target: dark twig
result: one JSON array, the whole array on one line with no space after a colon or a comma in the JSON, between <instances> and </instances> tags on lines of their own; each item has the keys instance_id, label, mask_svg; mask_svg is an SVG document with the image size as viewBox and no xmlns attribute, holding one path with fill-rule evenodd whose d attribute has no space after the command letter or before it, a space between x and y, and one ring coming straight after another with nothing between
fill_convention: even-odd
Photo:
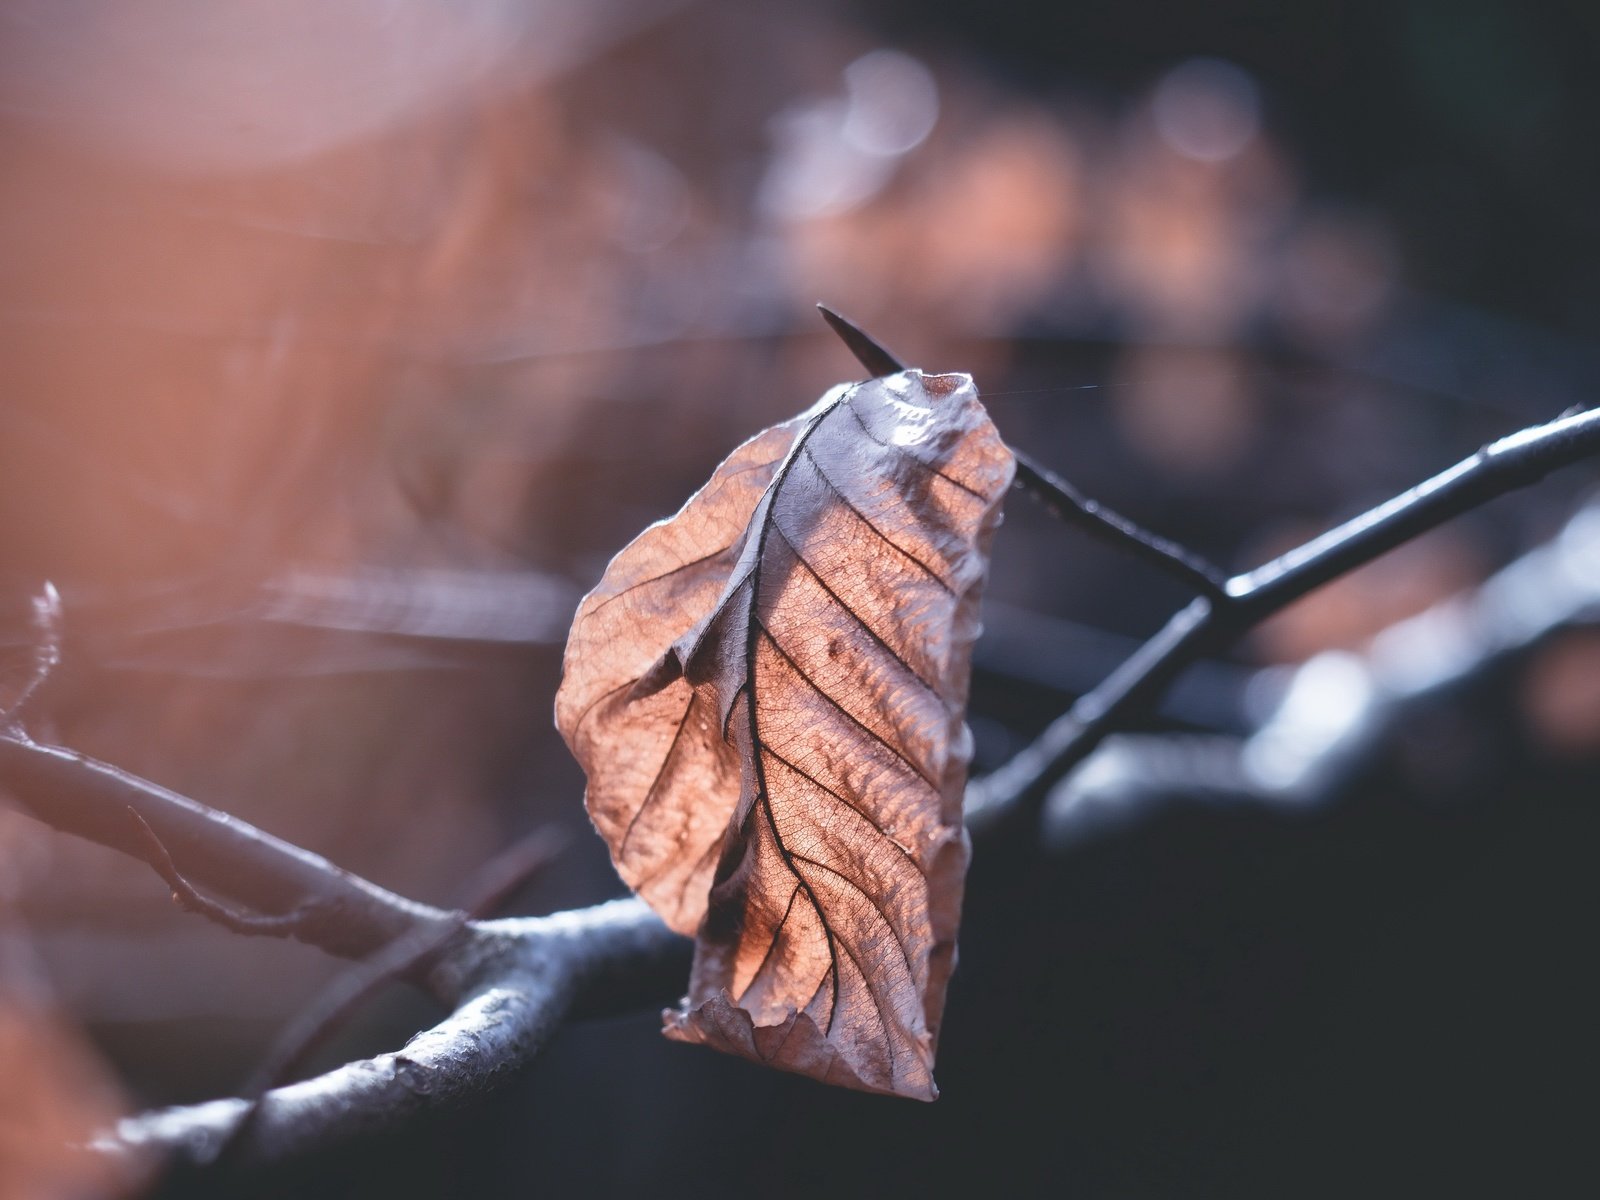
<instances>
[{"instance_id":1,"label":"dark twig","mask_svg":"<svg viewBox=\"0 0 1600 1200\"><path fill-rule=\"evenodd\" d=\"M1015 483L1059 519L1080 526L1098 538L1168 573L1200 595L1221 598L1226 576L1202 558L1174 542L1146 529L1089 497L1013 448L1017 466ZM820 304L821 315L857 359L875 377L894 373L905 369L900 360L853 323Z\"/></svg>"},{"instance_id":2,"label":"dark twig","mask_svg":"<svg viewBox=\"0 0 1600 1200\"><path fill-rule=\"evenodd\" d=\"M1600 453L1600 410L1590 410L1526 429L1489 444L1462 462L1355 519L1227 583L1225 599L1198 598L1180 612L1120 668L1003 767L968 788L968 820L979 828L1014 817L1034 817L1050 787L1080 762L1121 720L1154 701L1191 662L1226 645L1249 629L1331 579L1362 566L1404 542L1499 495L1537 481L1551 471Z\"/></svg>"},{"instance_id":3,"label":"dark twig","mask_svg":"<svg viewBox=\"0 0 1600 1200\"><path fill-rule=\"evenodd\" d=\"M288 937L304 924L313 910L308 906L301 906L287 913L262 915L249 913L201 895L180 873L162 842L135 807L129 806L126 810L145 844L146 853L142 856L171 888L174 901L185 910L202 916L233 931L246 935Z\"/></svg>"},{"instance_id":4,"label":"dark twig","mask_svg":"<svg viewBox=\"0 0 1600 1200\"><path fill-rule=\"evenodd\" d=\"M532 1056L571 1009L603 1013L667 999L687 968L686 941L671 933L637 900L546 917L484 923L400 898L309 853L158 786L70 751L0 734L0 786L44 822L152 863L178 891L196 892L192 879L265 912L304 903L309 915L291 931L295 937L347 957L382 956L346 993L359 1003L367 980L425 976L431 991L456 1010L439 1027L418 1035L403 1051L343 1067L306 1082L270 1089L255 1106L240 1097L132 1118L97 1144L115 1157L158 1147L195 1166L214 1161L222 1144L234 1138L230 1157L239 1162L280 1161L479 1096ZM520 844L485 870L468 901L472 911L489 911L554 850L549 843ZM173 857L192 865L180 873Z\"/></svg>"},{"instance_id":5,"label":"dark twig","mask_svg":"<svg viewBox=\"0 0 1600 1200\"><path fill-rule=\"evenodd\" d=\"M1235 611L1234 624L1252 625L1311 591L1415 537L1502 494L1535 483L1554 471L1600 453L1600 409L1571 414L1503 437L1445 471L1303 545L1229 581L1228 590Z\"/></svg>"},{"instance_id":6,"label":"dark twig","mask_svg":"<svg viewBox=\"0 0 1600 1200\"><path fill-rule=\"evenodd\" d=\"M1225 594L1226 576L1221 570L1179 544L1147 530L1090 497L1013 448L1013 455L1017 463L1016 484L1059 519L1078 524L1097 537L1166 572L1202 596L1221 599Z\"/></svg>"},{"instance_id":7,"label":"dark twig","mask_svg":"<svg viewBox=\"0 0 1600 1200\"><path fill-rule=\"evenodd\" d=\"M1560 535L1528 552L1470 591L1452 596L1378 634L1359 655L1343 651L1323 653L1296 667L1286 681L1271 667L1278 699L1273 711L1246 738L1178 733L1116 734L1050 792L1044 812L1043 839L1048 848L1061 849L1126 826L1171 804L1247 805L1282 812L1301 812L1334 802L1394 750L1393 734L1449 703L1466 703L1486 677L1503 681L1484 696L1510 708L1518 690L1504 686L1508 667L1567 630L1596 627L1600 618L1600 500L1576 512ZM1405 754L1392 758L1395 768L1407 770Z\"/></svg>"},{"instance_id":8,"label":"dark twig","mask_svg":"<svg viewBox=\"0 0 1600 1200\"><path fill-rule=\"evenodd\" d=\"M135 808L169 858L183 864L183 879L263 913L305 912L291 935L341 957L362 958L417 927L449 921L445 911L403 898L339 868L322 857L117 768L63 748L34 743L15 733L0 732L0 789L30 815L62 831L80 836L156 866L160 857L126 810Z\"/></svg>"},{"instance_id":9,"label":"dark twig","mask_svg":"<svg viewBox=\"0 0 1600 1200\"><path fill-rule=\"evenodd\" d=\"M822 304L817 304L818 310L829 327L837 334L861 365L875 378L899 372L905 369L900 360L853 323Z\"/></svg>"},{"instance_id":10,"label":"dark twig","mask_svg":"<svg viewBox=\"0 0 1600 1200\"><path fill-rule=\"evenodd\" d=\"M396 1054L383 1055L268 1093L257 1124L239 1147L238 1164L284 1160L464 1102L489 1090L495 1080L528 1062L559 1020L653 1002L681 979L686 943L670 934L639 900L630 900L543 917L475 924L460 953L460 1005L452 1016ZM1594 584L1572 584L1575 569L1588 581L1594 541L1568 538L1535 552L1474 593L1466 611L1455 600L1418 620L1437 621L1465 611L1478 632L1465 648L1467 657L1429 684L1412 682L1416 694L1450 685L1458 671L1480 671L1547 630L1596 606ZM159 1148L191 1164L212 1161L215 1147L241 1117L245 1102L233 1099L143 1114L123 1122L100 1147L116 1154ZM1380 728L1348 730L1298 771L1308 785L1321 788L1320 775L1348 752L1349 738L1378 738L1384 723L1402 718L1413 691L1403 689L1377 713ZM1229 784L1227 778L1210 778L1190 763L1177 778L1185 787ZM1056 837L1060 841L1091 832L1085 819L1057 819Z\"/></svg>"}]
</instances>

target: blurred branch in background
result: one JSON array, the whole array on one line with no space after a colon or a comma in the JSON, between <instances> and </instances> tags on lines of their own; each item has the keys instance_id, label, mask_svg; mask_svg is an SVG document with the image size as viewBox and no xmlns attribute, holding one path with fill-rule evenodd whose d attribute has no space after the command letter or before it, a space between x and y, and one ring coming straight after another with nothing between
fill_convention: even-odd
<instances>
[{"instance_id":1,"label":"blurred branch in background","mask_svg":"<svg viewBox=\"0 0 1600 1200\"><path fill-rule=\"evenodd\" d=\"M1292 816L1338 800L1384 756L1394 754L1394 740L1430 709L1471 703L1466 693L1517 659L1525 672L1532 653L1553 639L1600 623L1600 503L1591 502L1576 513L1555 539L1514 561L1477 588L1384 630L1363 654L1330 650L1295 668L1268 668L1254 685L1278 697L1260 728L1248 737L1116 734L1050 793L1044 808L1044 840L1057 850L1117 830L1173 804L1257 805ZM1592 687L1568 688L1549 704L1555 737L1594 737L1600 708ZM1516 693L1504 687L1490 705L1505 709ZM1508 713L1483 713L1483 723L1506 722ZM1443 756L1460 747L1436 747Z\"/></svg>"},{"instance_id":2,"label":"blurred branch in background","mask_svg":"<svg viewBox=\"0 0 1600 1200\"><path fill-rule=\"evenodd\" d=\"M1541 480L1553 470L1593 455L1600 446L1600 410L1579 413L1507 436L1479 450L1477 454L1390 501L1261 566L1228 580L1222 597L1201 596L1178 614L1105 682L1083 698L1028 748L979 783L977 800L969 803L968 818L975 827L1003 818L1014 807L1031 816L1049 787L1077 765L1126 714L1153 702L1192 661L1225 644L1307 594L1429 530L1505 492Z\"/></svg>"}]
</instances>

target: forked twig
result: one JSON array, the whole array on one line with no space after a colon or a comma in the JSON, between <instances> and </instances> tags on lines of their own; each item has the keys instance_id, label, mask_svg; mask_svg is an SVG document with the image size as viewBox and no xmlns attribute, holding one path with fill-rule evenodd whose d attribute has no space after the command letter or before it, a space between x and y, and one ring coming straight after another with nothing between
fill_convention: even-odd
<instances>
[{"instance_id":1,"label":"forked twig","mask_svg":"<svg viewBox=\"0 0 1600 1200\"><path fill-rule=\"evenodd\" d=\"M976 831L1004 823L1030 829L1049 789L1093 750L1117 724L1136 711L1154 703L1184 669L1318 587L1373 560L1418 535L1497 496L1535 482L1556 469L1600 452L1600 410L1569 410L1556 420L1517 432L1485 446L1460 463L1367 512L1253 570L1222 580L1202 559L1081 497L1062 508L1049 489L1041 497L1059 516L1079 515L1106 538L1192 584L1201 594L1109 676L1000 769L968 785L967 821ZM866 369L879 374L903 369L897 358L842 317L823 308L823 315ZM1018 484L1033 488L1046 481L1036 469L1026 470L1019 454Z\"/></svg>"},{"instance_id":2,"label":"forked twig","mask_svg":"<svg viewBox=\"0 0 1600 1200\"><path fill-rule=\"evenodd\" d=\"M261 913L280 914L302 909L302 920L289 932L296 938L341 957L362 958L413 929L449 920L446 911L408 900L333 865L322 857L130 773L65 748L37 743L13 730L0 730L0 790L26 813L59 830L85 838L156 866L161 857L127 812L132 806L163 848L184 861L183 880Z\"/></svg>"},{"instance_id":3,"label":"forked twig","mask_svg":"<svg viewBox=\"0 0 1600 1200\"><path fill-rule=\"evenodd\" d=\"M515 891L552 860L569 841L567 833L543 827L493 858L466 888L467 902L446 921L436 926L418 928L396 939L357 967L342 974L289 1025L247 1081L240 1093L249 1107L217 1149L216 1160L225 1160L247 1139L261 1113L261 1097L287 1081L319 1046L385 986L408 976L437 955L473 921L490 914L503 905Z\"/></svg>"},{"instance_id":4,"label":"forked twig","mask_svg":"<svg viewBox=\"0 0 1600 1200\"><path fill-rule=\"evenodd\" d=\"M174 901L186 911L200 915L232 931L247 935L289 937L304 924L315 909L310 905L303 905L283 914L254 914L204 896L179 872L166 847L137 809L129 804L126 810L146 850L144 858L170 887Z\"/></svg>"},{"instance_id":5,"label":"forked twig","mask_svg":"<svg viewBox=\"0 0 1600 1200\"><path fill-rule=\"evenodd\" d=\"M1257 568L1228 579L1225 598L1196 598L1115 672L997 771L971 785L968 798L968 821L981 826L1015 814L1035 818L1049 788L1075 766L1118 724L1134 711L1153 703L1190 663L1227 645L1251 628L1318 587L1377 558L1414 537L1501 494L1528 485L1556 469L1600 453L1600 409L1571 415L1504 437L1429 480Z\"/></svg>"}]
</instances>

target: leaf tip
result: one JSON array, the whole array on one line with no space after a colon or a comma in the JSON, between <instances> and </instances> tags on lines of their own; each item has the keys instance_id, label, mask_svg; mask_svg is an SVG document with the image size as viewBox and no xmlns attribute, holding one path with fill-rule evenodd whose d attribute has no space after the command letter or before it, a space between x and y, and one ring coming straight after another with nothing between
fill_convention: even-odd
<instances>
[{"instance_id":1,"label":"leaf tip","mask_svg":"<svg viewBox=\"0 0 1600 1200\"><path fill-rule=\"evenodd\" d=\"M857 326L822 303L818 303L817 307L824 320L840 338L862 366L875 378L903 371L904 366L897 358Z\"/></svg>"},{"instance_id":2,"label":"leaf tip","mask_svg":"<svg viewBox=\"0 0 1600 1200\"><path fill-rule=\"evenodd\" d=\"M937 1100L939 1093L931 1074L931 1054L919 1064L920 1069L898 1070L890 1063L862 1061L834 1042L807 1012L791 1008L783 1019L769 1024L757 1024L749 1010L739 1004L725 987L706 998L684 997L679 1008L662 1010L663 1034L671 1041L708 1046L765 1066L802 1075L822 1083L875 1094L927 1102Z\"/></svg>"}]
</instances>

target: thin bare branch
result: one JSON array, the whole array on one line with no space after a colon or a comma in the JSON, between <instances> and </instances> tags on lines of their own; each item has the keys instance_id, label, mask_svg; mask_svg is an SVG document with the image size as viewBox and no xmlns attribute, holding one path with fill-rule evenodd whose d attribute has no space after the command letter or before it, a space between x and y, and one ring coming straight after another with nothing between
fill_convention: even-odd
<instances>
[{"instance_id":1,"label":"thin bare branch","mask_svg":"<svg viewBox=\"0 0 1600 1200\"><path fill-rule=\"evenodd\" d=\"M896 373L905 368L899 359L852 322L822 304L817 304L819 312L832 331L840 338L858 361L874 378Z\"/></svg>"},{"instance_id":2,"label":"thin bare branch","mask_svg":"<svg viewBox=\"0 0 1600 1200\"><path fill-rule=\"evenodd\" d=\"M178 863L183 879L265 914L304 910L291 935L341 957L362 958L416 928L449 922L451 914L401 897L332 864L324 858L127 772L64 748L34 743L15 733L0 733L0 791L10 796L24 812L57 829L91 840L157 867L163 854ZM133 808L161 846L160 854L127 814Z\"/></svg>"},{"instance_id":3,"label":"thin bare branch","mask_svg":"<svg viewBox=\"0 0 1600 1200\"><path fill-rule=\"evenodd\" d=\"M286 937L292 936L314 910L304 905L284 914L252 914L203 896L179 872L164 845L136 809L129 805L126 811L146 845L145 858L172 890L173 900L187 911L200 915L235 932L248 935Z\"/></svg>"},{"instance_id":4,"label":"thin bare branch","mask_svg":"<svg viewBox=\"0 0 1600 1200\"><path fill-rule=\"evenodd\" d=\"M1168 804L1242 804L1300 812L1336 800L1352 777L1366 772L1391 743L1391 732L1477 685L1483 678L1565 630L1600 624L1600 507L1600 500L1578 511L1558 537L1526 553L1471 590L1451 597L1381 632L1361 654L1330 650L1295 668L1273 712L1246 738L1189 734L1116 734L1051 791L1045 807L1043 835L1048 848L1072 846L1109 828L1119 828ZM1500 686L1494 694L1512 697L1516 692Z\"/></svg>"},{"instance_id":5,"label":"thin bare branch","mask_svg":"<svg viewBox=\"0 0 1600 1200\"><path fill-rule=\"evenodd\" d=\"M1233 602L1231 623L1241 627L1253 625L1325 583L1360 566L1415 537L1502 494L1536 483L1553 471L1600 453L1600 409L1572 413L1503 437L1445 471L1303 545L1251 571L1230 579L1226 588Z\"/></svg>"},{"instance_id":6,"label":"thin bare branch","mask_svg":"<svg viewBox=\"0 0 1600 1200\"><path fill-rule=\"evenodd\" d=\"M1226 576L1221 570L1179 544L1145 529L1082 492L1013 448L1017 464L1016 486L1026 491L1058 519L1079 525L1094 536L1164 571L1202 596L1217 598L1225 596Z\"/></svg>"},{"instance_id":7,"label":"thin bare branch","mask_svg":"<svg viewBox=\"0 0 1600 1200\"><path fill-rule=\"evenodd\" d=\"M1171 540L1154 533L1087 496L1012 447L1017 466L1014 485L1029 494L1057 519L1079 526L1101 540L1159 568L1204 597L1222 598L1226 581L1224 573L1199 556ZM818 308L825 321L857 359L875 377L895 373L905 368L898 358L853 323L819 303Z\"/></svg>"},{"instance_id":8,"label":"thin bare branch","mask_svg":"<svg viewBox=\"0 0 1600 1200\"><path fill-rule=\"evenodd\" d=\"M458 1012L396 1054L383 1055L268 1093L258 1125L241 1142L238 1165L280 1161L469 1102L532 1058L557 1022L657 1001L680 983L689 943L670 934L639 900L626 900L547 917L478 923L445 967L459 972L452 986L463 997ZM1505 655L1525 648L1562 624L1599 611L1591 562L1596 512L1591 508L1575 520L1560 542L1533 551L1468 596L1447 602L1412 622L1467 621L1478 633L1432 681L1415 680L1386 699L1374 697L1381 710L1360 736L1374 741L1419 698L1490 668ZM232 1099L144 1114L122 1122L100 1146L119 1155L154 1148L191 1163L206 1163L244 1111L244 1102ZM1085 828L1083 821L1057 818L1054 839L1068 843ZM1324 758L1338 758L1349 748L1329 742ZM1307 761L1303 774L1315 774L1331 764ZM1580 542L1574 531L1581 520L1588 535ZM567 985L577 989L568 1001L562 991ZM1270 722L1258 736L1273 736Z\"/></svg>"},{"instance_id":9,"label":"thin bare branch","mask_svg":"<svg viewBox=\"0 0 1600 1200\"><path fill-rule=\"evenodd\" d=\"M1525 429L1486 446L1448 470L1262 566L1228 580L1225 599L1199 598L1182 610L1122 666L999 770L968 786L968 821L975 828L1035 816L1049 788L1080 762L1119 722L1153 702L1192 661L1215 651L1317 587L1367 563L1408 540L1499 495L1533 483L1554 470L1600 453L1600 410L1590 410Z\"/></svg>"}]
</instances>

